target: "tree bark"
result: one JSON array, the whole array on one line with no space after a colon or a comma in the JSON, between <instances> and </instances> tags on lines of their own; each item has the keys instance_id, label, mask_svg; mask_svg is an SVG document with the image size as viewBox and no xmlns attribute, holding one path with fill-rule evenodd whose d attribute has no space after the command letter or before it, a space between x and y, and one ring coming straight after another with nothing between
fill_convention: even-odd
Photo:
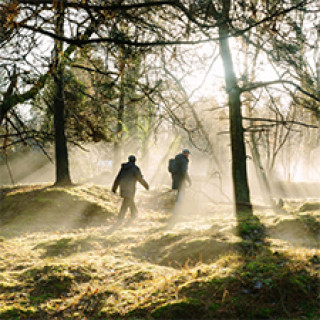
<instances>
[{"instance_id":1,"label":"tree bark","mask_svg":"<svg viewBox=\"0 0 320 320\"><path fill-rule=\"evenodd\" d=\"M219 39L220 52L223 62L225 75L226 89L229 99L229 119L231 144L232 160L232 172L235 208L237 214L244 210L248 212L252 213L249 189L247 175L246 158L246 154L244 138L244 132L242 124L241 103L240 97L241 91L238 86L236 77L233 68L233 64L228 39L228 29L226 25L219 26Z\"/></svg>"},{"instance_id":2,"label":"tree bark","mask_svg":"<svg viewBox=\"0 0 320 320\"><path fill-rule=\"evenodd\" d=\"M63 47L62 41L55 40L55 71L54 75L55 89L56 90L54 100L54 117L55 139L55 156L56 176L56 180L55 185L68 185L72 184L70 176L69 167L68 151L67 146L67 141L65 133L65 111L64 88L64 75L62 59L61 55ZM63 34L63 29L64 19L62 3L57 7L56 30L57 34Z\"/></svg>"},{"instance_id":3,"label":"tree bark","mask_svg":"<svg viewBox=\"0 0 320 320\"><path fill-rule=\"evenodd\" d=\"M120 78L120 82L119 99L117 111L117 122L116 133L116 137L114 145L114 151L113 172L117 172L119 164L121 160L122 146L123 128L124 114L125 108L125 104L124 97L125 99L124 84L124 80L123 73L122 73Z\"/></svg>"}]
</instances>

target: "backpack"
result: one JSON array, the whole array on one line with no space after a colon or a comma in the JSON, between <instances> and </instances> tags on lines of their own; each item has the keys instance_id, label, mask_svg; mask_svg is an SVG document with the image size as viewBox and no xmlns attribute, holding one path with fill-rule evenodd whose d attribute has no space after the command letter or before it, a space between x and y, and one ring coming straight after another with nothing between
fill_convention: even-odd
<instances>
[{"instance_id":1,"label":"backpack","mask_svg":"<svg viewBox=\"0 0 320 320\"><path fill-rule=\"evenodd\" d=\"M173 174L174 172L175 174L178 170L177 166L176 161L174 158L170 158L172 159L169 159L168 167L168 171Z\"/></svg>"}]
</instances>

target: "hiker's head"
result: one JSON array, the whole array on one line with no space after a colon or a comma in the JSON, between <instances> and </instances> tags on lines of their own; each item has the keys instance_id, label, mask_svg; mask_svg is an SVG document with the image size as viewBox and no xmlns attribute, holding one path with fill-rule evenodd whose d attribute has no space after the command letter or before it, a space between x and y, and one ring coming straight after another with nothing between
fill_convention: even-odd
<instances>
[{"instance_id":1,"label":"hiker's head","mask_svg":"<svg viewBox=\"0 0 320 320\"><path fill-rule=\"evenodd\" d=\"M136 161L136 157L134 155L130 155L128 158L129 162L133 162L134 163Z\"/></svg>"},{"instance_id":2,"label":"hiker's head","mask_svg":"<svg viewBox=\"0 0 320 320\"><path fill-rule=\"evenodd\" d=\"M190 153L191 152L187 149L185 149L181 152L187 157L189 157Z\"/></svg>"}]
</instances>

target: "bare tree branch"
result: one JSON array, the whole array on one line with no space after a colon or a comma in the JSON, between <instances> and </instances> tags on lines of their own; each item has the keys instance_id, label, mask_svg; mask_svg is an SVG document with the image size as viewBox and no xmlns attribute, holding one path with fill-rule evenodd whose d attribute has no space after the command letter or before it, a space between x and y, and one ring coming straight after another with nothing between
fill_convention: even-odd
<instances>
[{"instance_id":1,"label":"bare tree branch","mask_svg":"<svg viewBox=\"0 0 320 320\"><path fill-rule=\"evenodd\" d=\"M279 80L270 81L264 82L257 82L252 84L248 84L243 86L240 88L241 92L246 92L254 90L262 87L266 87L271 85L280 84L288 84L294 86L297 90L315 100L319 102L320 102L320 97L317 96L303 89L303 88L292 81L279 79Z\"/></svg>"},{"instance_id":2,"label":"bare tree branch","mask_svg":"<svg viewBox=\"0 0 320 320\"><path fill-rule=\"evenodd\" d=\"M285 120L280 120L264 118L259 118L243 117L243 120L253 121L266 122L271 122L278 125L281 124L286 126L287 124L291 124L298 125L310 128L319 128L319 126L304 123L299 121Z\"/></svg>"}]
</instances>

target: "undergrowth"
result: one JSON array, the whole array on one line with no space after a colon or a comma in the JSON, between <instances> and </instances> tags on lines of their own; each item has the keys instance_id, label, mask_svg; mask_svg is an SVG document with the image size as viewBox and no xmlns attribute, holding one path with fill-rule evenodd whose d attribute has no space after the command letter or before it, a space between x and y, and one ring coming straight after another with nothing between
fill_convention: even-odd
<instances>
[{"instance_id":1,"label":"undergrowth","mask_svg":"<svg viewBox=\"0 0 320 320\"><path fill-rule=\"evenodd\" d=\"M0 319L82 319L230 319L319 319L320 265L320 253L317 247L304 247L274 246L268 237L269 230L257 215L239 217L237 229L227 225L231 221L230 216L223 217L220 211L210 215L185 217L169 228L166 223L171 219L170 211L153 212L150 206L145 209L140 207L139 218L131 222L115 223L120 201L107 188L92 186L84 186L48 191L41 188L29 188L26 192L18 188L9 189L0 206L15 212L11 218L7 210L0 234ZM61 210L74 205L74 197L81 203L88 201L89 208L101 208L98 212L89 210L57 211L59 219L68 214L75 218L90 218L88 222L61 229L61 224L48 218L42 210L43 220L50 224L46 232L25 226L26 233L17 220L23 216L25 224L32 223L38 212L45 204L55 202L57 208L57 192L64 203ZM313 239L312 227L316 231L318 218L309 212L300 218ZM97 218L98 224L89 224L91 219ZM218 228L217 221L226 221ZM166 207L170 194L166 194ZM92 216L82 214L91 211ZM155 205L161 205L160 199Z\"/></svg>"}]
</instances>

